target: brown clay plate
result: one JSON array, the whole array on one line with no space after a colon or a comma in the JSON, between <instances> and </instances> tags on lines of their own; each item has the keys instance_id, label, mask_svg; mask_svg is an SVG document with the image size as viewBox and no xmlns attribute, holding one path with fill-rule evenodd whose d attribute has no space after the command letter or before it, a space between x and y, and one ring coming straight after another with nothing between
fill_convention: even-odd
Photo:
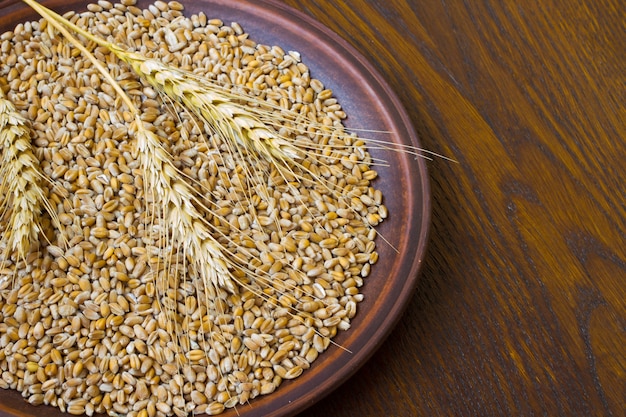
<instances>
[{"instance_id":1,"label":"brown clay plate","mask_svg":"<svg viewBox=\"0 0 626 417\"><path fill-rule=\"evenodd\" d=\"M385 339L407 305L416 283L425 252L430 220L430 198L425 160L401 153L372 151L372 155L388 160L389 166L376 168L380 174L374 185L383 192L390 215L377 229L398 251L378 239L377 246L380 256L361 290L366 297L360 304L350 330L338 334L335 341L351 352L332 346L315 361L310 369L294 380L285 382L272 394L260 397L236 409L239 416L287 416L296 414L318 401L347 379L364 364ZM358 52L330 30L305 15L274 0L181 0L188 14L202 11L210 18L221 18L225 23L238 22L258 42L300 52L304 63L310 68L313 77L322 80L326 87L331 88L348 116L347 127L388 132L383 134L366 134L398 144L420 146L409 117L396 96L381 76ZM47 406L34 407L26 403L18 392L0 390L0 416L63 416L58 409ZM10 30L19 22L39 18L18 0L0 0L0 33ZM78 0L43 0L43 4L57 11L85 11L87 2ZM237 415L233 409L221 415L227 417ZM138 6L146 6L152 2L141 0Z\"/></svg>"}]
</instances>

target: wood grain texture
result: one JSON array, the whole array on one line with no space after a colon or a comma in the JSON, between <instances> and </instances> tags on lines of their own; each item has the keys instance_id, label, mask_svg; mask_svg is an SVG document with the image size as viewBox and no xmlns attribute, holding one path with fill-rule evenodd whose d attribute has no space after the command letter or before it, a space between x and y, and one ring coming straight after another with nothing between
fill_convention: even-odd
<instances>
[{"instance_id":1,"label":"wood grain texture","mask_svg":"<svg viewBox=\"0 0 626 417\"><path fill-rule=\"evenodd\" d=\"M626 16L623 2L618 0L478 1L367 1L363 0L302 2L286 0L287 4L317 19L355 46L386 78L409 111L425 148L456 158L458 165L438 159L429 164L433 196L433 223L428 258L412 304L387 342L355 377L301 416L533 416L623 416L626 393L626 190L623 183L626 178Z\"/></svg>"}]
</instances>

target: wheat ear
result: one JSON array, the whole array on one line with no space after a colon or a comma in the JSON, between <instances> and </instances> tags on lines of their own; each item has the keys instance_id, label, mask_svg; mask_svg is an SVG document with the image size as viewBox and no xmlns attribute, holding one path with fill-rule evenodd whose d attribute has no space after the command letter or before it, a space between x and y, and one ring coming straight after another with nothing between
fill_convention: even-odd
<instances>
[{"instance_id":1,"label":"wheat ear","mask_svg":"<svg viewBox=\"0 0 626 417\"><path fill-rule=\"evenodd\" d=\"M172 100L178 102L210 126L213 134L218 134L224 140L234 139L239 145L268 159L277 158L281 160L298 160L303 158L303 154L295 148L286 140L280 136L246 108L236 103L226 94L192 73L166 65L154 59L114 47L113 52L122 60L129 64L137 73L159 91L163 93Z\"/></svg>"},{"instance_id":2,"label":"wheat ear","mask_svg":"<svg viewBox=\"0 0 626 417\"><path fill-rule=\"evenodd\" d=\"M219 245L213 239L204 219L193 203L197 198L193 189L182 179L180 173L173 164L171 157L162 146L157 135L143 127L141 121L137 120L135 124L137 128L135 136L144 173L144 182L150 186L154 195L154 200L161 203L164 219L170 227L172 240L183 247L188 257L198 269L199 275L207 279L214 285L234 291L234 281L228 268L228 264L222 253Z\"/></svg>"},{"instance_id":3,"label":"wheat ear","mask_svg":"<svg viewBox=\"0 0 626 417\"><path fill-rule=\"evenodd\" d=\"M3 234L3 240L6 244L5 251L5 259L9 253L16 252L19 257L23 259L29 251L32 243L38 240L38 235L41 230L38 219L41 213L41 206L45 207L54 219L57 214L50 205L41 186L43 175L40 169L39 161L35 156L31 147L30 131L25 120L16 110L13 104L8 100L0 88L0 146L2 146L2 155L0 163L0 177L2 181L0 188L0 195L4 196L0 206L1 218L8 209L11 213L9 221Z\"/></svg>"},{"instance_id":4,"label":"wheat ear","mask_svg":"<svg viewBox=\"0 0 626 417\"><path fill-rule=\"evenodd\" d=\"M294 174L291 169L280 170L290 163L303 159L304 152L293 147L290 141L276 131L273 123L264 124L258 114L241 104L250 99L229 92L192 73L163 65L158 61L124 50L89 33L32 0L22 0L30 5L48 20L56 20L54 25L59 31L59 22L93 42L108 49L120 59L126 61L136 72L164 95L181 104L212 128L212 132L226 141L227 149L232 150L235 141L246 149L262 156L281 171L281 176ZM172 226L169 230L170 244L179 245L179 253L197 267L205 288L205 298L209 289L234 289L235 282L270 302L279 303L274 297L247 285L230 273L229 267L241 272L248 271L261 282L270 283L267 271L258 273L225 258L223 253L235 256L210 236L211 223L199 216L197 206L210 213L197 192L184 181L184 174L175 168L170 156L154 133L147 130L137 117L135 124L137 145L144 169L144 185L151 187L151 191L162 208L158 215ZM134 107L123 90L108 76L108 80L133 112ZM291 312L287 313L295 319L300 316ZM166 262L166 268L173 264ZM161 185L165 190L157 190ZM198 280L195 284L199 291Z\"/></svg>"},{"instance_id":5,"label":"wheat ear","mask_svg":"<svg viewBox=\"0 0 626 417\"><path fill-rule=\"evenodd\" d=\"M90 33L49 9L33 0L22 0L40 13L42 12L93 42L108 49L120 59L132 67L135 72L155 88L175 102L179 103L206 122L211 128L225 140L234 140L247 149L268 158L277 158L281 160L301 159L303 154L252 113L248 109L233 102L228 95L191 72L172 67L157 60L124 49Z\"/></svg>"}]
</instances>

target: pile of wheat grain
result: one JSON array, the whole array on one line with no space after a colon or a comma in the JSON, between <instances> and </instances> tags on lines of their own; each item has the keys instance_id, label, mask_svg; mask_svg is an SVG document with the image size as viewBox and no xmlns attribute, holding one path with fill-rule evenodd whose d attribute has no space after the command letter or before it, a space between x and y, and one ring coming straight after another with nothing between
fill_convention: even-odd
<instances>
[{"instance_id":1,"label":"pile of wheat grain","mask_svg":"<svg viewBox=\"0 0 626 417\"><path fill-rule=\"evenodd\" d=\"M135 104L148 131L155 134L187 187L207 197L193 206L207 221L207 230L237 267L230 268L237 285L230 289L200 281L185 252L169 232L172 219L155 216L147 207L160 209L154 181L146 177L138 151L135 119L111 86L84 56L42 20L24 23L0 36L0 87L30 128L32 150L46 179L39 182L44 199L54 208L58 224L44 209L33 226L39 239L30 243L29 252L20 258L3 239L0 284L0 387L20 391L30 404L50 404L73 414L107 413L134 416L164 416L197 413L217 414L277 389L283 380L297 378L330 344L337 331L348 329L362 295L358 291L376 258L373 227L386 216L381 193L370 185L376 174L362 142L341 130L343 111L328 89L311 75L297 53L255 43L238 23L226 24L203 14L184 17L180 3L158 1L143 11L128 0L116 5L102 0L83 13L66 15L76 24L130 50L209 79L231 91L245 91L268 105L307 116L319 123L318 128L302 127L300 134L324 150L302 158L300 172L286 171L259 157L250 168L250 151L234 151L232 144L198 122L198 118L174 105L103 46L92 50ZM293 136L297 120L282 133Z\"/></svg>"}]
</instances>

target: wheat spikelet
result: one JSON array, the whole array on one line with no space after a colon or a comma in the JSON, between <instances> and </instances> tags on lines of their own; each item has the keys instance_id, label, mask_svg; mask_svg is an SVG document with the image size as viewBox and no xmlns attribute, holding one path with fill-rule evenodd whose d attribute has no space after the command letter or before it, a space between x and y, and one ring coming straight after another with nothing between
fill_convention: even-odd
<instances>
[{"instance_id":1,"label":"wheat spikelet","mask_svg":"<svg viewBox=\"0 0 626 417\"><path fill-rule=\"evenodd\" d=\"M144 128L141 121L137 119L136 124L137 131L135 136L144 173L144 182L149 185L155 201L160 204L163 219L170 227L173 244L177 244L182 248L197 270L198 274L217 287L234 290L234 283L226 261L219 246L213 238L205 220L193 204L197 199L195 193L187 183L181 179L181 174L174 166L168 153L161 145L158 136L154 133Z\"/></svg>"},{"instance_id":2,"label":"wheat spikelet","mask_svg":"<svg viewBox=\"0 0 626 417\"><path fill-rule=\"evenodd\" d=\"M114 46L111 50L122 60L129 64L139 76L143 78L159 91L163 93L172 100L180 103L188 110L203 120L213 130L211 134L218 134L224 140L234 139L239 145L268 159L276 158L280 160L297 160L302 159L303 155L287 141L270 128L247 109L235 103L228 94L212 87L202 79L189 72L166 65L154 59L148 58L136 53L126 51Z\"/></svg>"},{"instance_id":3,"label":"wheat spikelet","mask_svg":"<svg viewBox=\"0 0 626 417\"><path fill-rule=\"evenodd\" d=\"M3 198L0 209L3 218L6 211L10 211L10 217L3 235L3 240L6 244L5 251L5 260L8 254L15 251L20 258L24 259L30 248L32 243L38 240L40 229L38 218L41 213L42 204L53 214L50 204L45 204L46 196L40 184L43 176L39 166L39 161L32 152L30 140L30 133L25 120L16 110L12 103L6 99L0 88L0 146L2 146L2 155L0 163L0 177L2 181L0 188L0 194Z\"/></svg>"}]
</instances>

